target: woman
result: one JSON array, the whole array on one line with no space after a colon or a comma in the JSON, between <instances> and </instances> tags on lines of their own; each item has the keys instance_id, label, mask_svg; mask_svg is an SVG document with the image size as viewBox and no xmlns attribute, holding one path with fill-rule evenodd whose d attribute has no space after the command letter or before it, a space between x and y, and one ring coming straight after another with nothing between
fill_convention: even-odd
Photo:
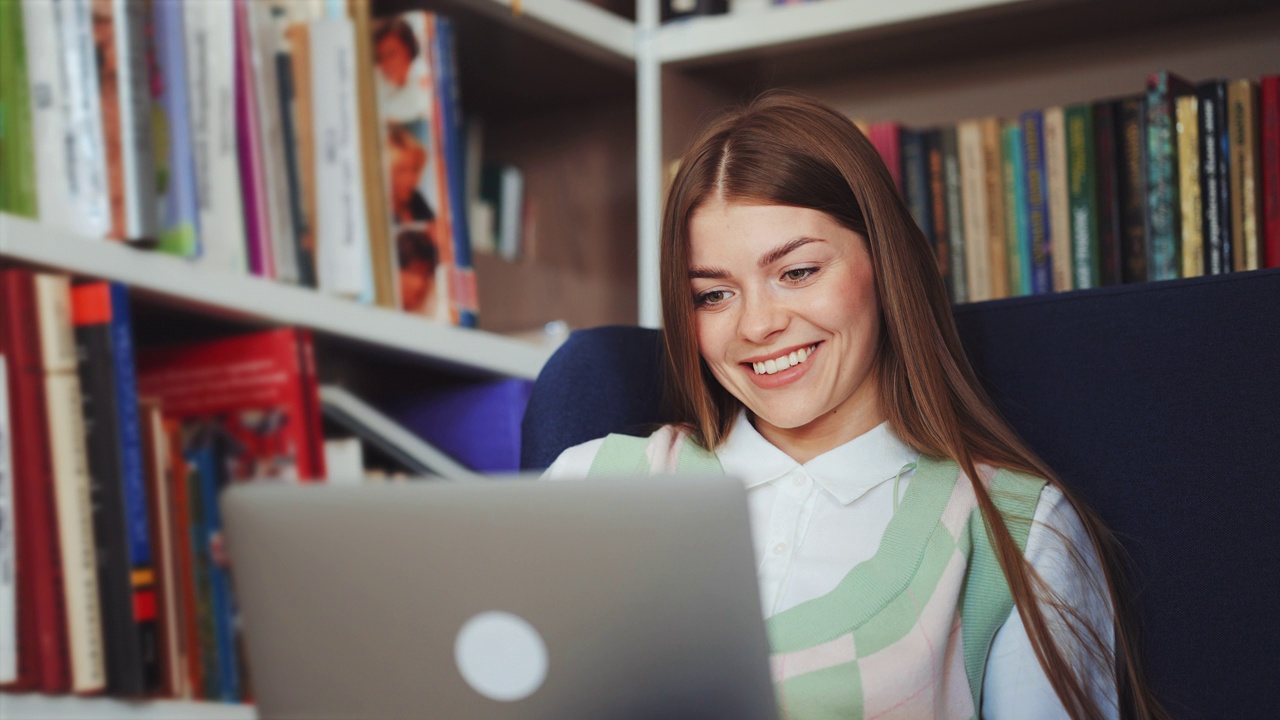
<instances>
[{"instance_id":1,"label":"woman","mask_svg":"<svg viewBox=\"0 0 1280 720\"><path fill-rule=\"evenodd\" d=\"M999 417L964 357L935 259L871 144L845 117L820 102L773 92L711 124L693 144L673 182L663 220L662 264L666 378L677 422L658 431L639 450L611 437L568 449L548 471L548 477L582 476L624 453L641 453L654 471L678 470L701 458L746 481L778 697L785 718L887 717L1164 717L1145 683L1117 587L1117 550L1104 527Z\"/></svg>"}]
</instances>

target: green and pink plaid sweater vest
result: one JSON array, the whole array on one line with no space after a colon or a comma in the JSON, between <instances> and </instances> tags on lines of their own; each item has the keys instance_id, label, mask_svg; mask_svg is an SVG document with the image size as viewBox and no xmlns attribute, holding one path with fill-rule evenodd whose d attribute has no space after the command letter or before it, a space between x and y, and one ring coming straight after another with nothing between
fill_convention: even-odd
<instances>
[{"instance_id":1,"label":"green and pink plaid sweater vest","mask_svg":"<svg viewBox=\"0 0 1280 720\"><path fill-rule=\"evenodd\" d=\"M971 718L979 716L986 659L995 635L1014 607L1011 594L989 544L971 484L961 480L959 466L953 461L923 456L874 556L853 568L832 592L770 617L766 624L773 649L771 661L781 718L792 720L899 718ZM593 461L591 476L646 473L723 474L718 459L672 427L665 427L647 439L610 434ZM1018 544L1023 550L1044 480L982 466L978 471Z\"/></svg>"}]
</instances>

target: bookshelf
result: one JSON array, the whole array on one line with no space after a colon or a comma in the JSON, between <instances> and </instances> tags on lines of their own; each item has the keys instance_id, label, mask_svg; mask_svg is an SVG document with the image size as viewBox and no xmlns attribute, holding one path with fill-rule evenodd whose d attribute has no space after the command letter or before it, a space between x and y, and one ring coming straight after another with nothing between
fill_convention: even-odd
<instances>
[{"instance_id":1,"label":"bookshelf","mask_svg":"<svg viewBox=\"0 0 1280 720\"><path fill-rule=\"evenodd\" d=\"M162 700L137 702L106 698L83 698L72 696L51 696L35 694L0 693L0 717L11 720L256 720L257 714L253 706L200 702L187 702Z\"/></svg>"}]
</instances>

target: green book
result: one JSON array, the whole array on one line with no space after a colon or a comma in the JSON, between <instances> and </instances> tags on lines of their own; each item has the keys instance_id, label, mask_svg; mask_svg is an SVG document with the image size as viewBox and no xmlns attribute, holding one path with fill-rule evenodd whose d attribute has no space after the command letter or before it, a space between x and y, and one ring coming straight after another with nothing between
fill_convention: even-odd
<instances>
[{"instance_id":1,"label":"green book","mask_svg":"<svg viewBox=\"0 0 1280 720\"><path fill-rule=\"evenodd\" d=\"M1092 104L1083 103L1065 107L1070 229L1074 286L1079 289L1099 287L1101 283L1095 138Z\"/></svg>"},{"instance_id":2,"label":"green book","mask_svg":"<svg viewBox=\"0 0 1280 720\"><path fill-rule=\"evenodd\" d=\"M0 210L34 219L38 212L35 185L35 165L31 115L30 87L27 72L22 2L0 2L0 149L0 164L4 190L0 192Z\"/></svg>"},{"instance_id":3,"label":"green book","mask_svg":"<svg viewBox=\"0 0 1280 720\"><path fill-rule=\"evenodd\" d=\"M1030 295L1032 291L1031 280L1030 228L1026 200L1024 151L1022 125L1014 121L1005 124L1002 130L1002 141L1004 146L1003 169L1007 245L1008 249L1009 286L1011 296Z\"/></svg>"}]
</instances>

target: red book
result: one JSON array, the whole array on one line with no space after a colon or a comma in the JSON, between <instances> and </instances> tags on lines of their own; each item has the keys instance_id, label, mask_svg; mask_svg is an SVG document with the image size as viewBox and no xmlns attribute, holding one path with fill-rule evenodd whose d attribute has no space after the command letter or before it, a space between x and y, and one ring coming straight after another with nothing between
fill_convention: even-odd
<instances>
[{"instance_id":1,"label":"red book","mask_svg":"<svg viewBox=\"0 0 1280 720\"><path fill-rule=\"evenodd\" d=\"M323 443L320 426L319 402L310 332L302 329L284 328L198 343L144 351L138 354L138 387L140 395L159 399L166 417L181 420L213 420L230 443L232 481L291 479L314 481L324 478Z\"/></svg>"},{"instance_id":2,"label":"red book","mask_svg":"<svg viewBox=\"0 0 1280 720\"><path fill-rule=\"evenodd\" d=\"M893 122L878 122L870 125L868 129L868 138L876 149L884 162L893 180L895 187L901 195L903 191L902 170L901 135L902 127L900 123Z\"/></svg>"},{"instance_id":3,"label":"red book","mask_svg":"<svg viewBox=\"0 0 1280 720\"><path fill-rule=\"evenodd\" d=\"M29 270L11 269L0 271L0 350L7 359L13 456L16 542L17 546L19 678L10 688L59 693L70 689L70 669L61 562L43 378L33 276Z\"/></svg>"},{"instance_id":4,"label":"red book","mask_svg":"<svg viewBox=\"0 0 1280 720\"><path fill-rule=\"evenodd\" d=\"M1280 267L1280 75L1263 76L1260 81L1261 153L1261 166L1263 206L1263 228L1262 238L1264 267Z\"/></svg>"}]
</instances>

